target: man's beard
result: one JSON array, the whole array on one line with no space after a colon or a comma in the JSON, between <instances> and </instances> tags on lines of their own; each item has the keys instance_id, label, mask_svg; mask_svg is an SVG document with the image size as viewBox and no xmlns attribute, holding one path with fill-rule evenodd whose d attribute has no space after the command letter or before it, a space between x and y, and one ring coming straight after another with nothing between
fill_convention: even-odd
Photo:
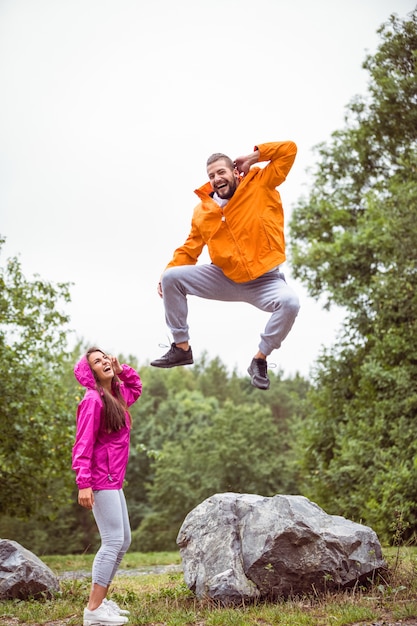
<instances>
[{"instance_id":1,"label":"man's beard","mask_svg":"<svg viewBox=\"0 0 417 626\"><path fill-rule=\"evenodd\" d=\"M232 180L234 181L228 182L228 184L227 191L219 188L217 191L218 196L222 198L223 199L230 199L234 194L236 190L237 186L236 178ZM225 191L225 195L221 192Z\"/></svg>"}]
</instances>

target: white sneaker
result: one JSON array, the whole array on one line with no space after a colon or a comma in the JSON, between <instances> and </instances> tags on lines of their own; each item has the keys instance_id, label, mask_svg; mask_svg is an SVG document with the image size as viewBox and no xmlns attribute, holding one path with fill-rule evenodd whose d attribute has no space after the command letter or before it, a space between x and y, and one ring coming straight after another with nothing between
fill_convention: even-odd
<instances>
[{"instance_id":1,"label":"white sneaker","mask_svg":"<svg viewBox=\"0 0 417 626\"><path fill-rule=\"evenodd\" d=\"M128 618L115 613L110 607L103 603L94 610L84 609L84 613L83 626L104 626L108 625L115 626L121 626L128 622Z\"/></svg>"},{"instance_id":2,"label":"white sneaker","mask_svg":"<svg viewBox=\"0 0 417 626\"><path fill-rule=\"evenodd\" d=\"M103 603L108 606L117 614L122 615L126 615L126 616L130 614L130 611L121 608L116 602L112 600L105 599L104 598Z\"/></svg>"}]
</instances>

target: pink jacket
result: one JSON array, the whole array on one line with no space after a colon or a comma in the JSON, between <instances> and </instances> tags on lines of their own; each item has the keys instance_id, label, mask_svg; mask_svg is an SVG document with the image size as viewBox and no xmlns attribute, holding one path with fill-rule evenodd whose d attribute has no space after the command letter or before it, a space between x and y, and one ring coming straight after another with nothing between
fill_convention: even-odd
<instances>
[{"instance_id":1,"label":"pink jacket","mask_svg":"<svg viewBox=\"0 0 417 626\"><path fill-rule=\"evenodd\" d=\"M94 490L121 489L124 481L129 455L130 433L130 419L126 413L126 426L116 432L106 432L103 427L102 416L103 402L99 392L96 388L95 380L85 355L74 368L75 377L87 390L77 409L76 437L72 452L72 468L76 474L76 482L79 489L90 487ZM136 371L124 363L123 370L118 376L120 380L120 390L129 407L140 397L142 390L142 382Z\"/></svg>"}]
</instances>

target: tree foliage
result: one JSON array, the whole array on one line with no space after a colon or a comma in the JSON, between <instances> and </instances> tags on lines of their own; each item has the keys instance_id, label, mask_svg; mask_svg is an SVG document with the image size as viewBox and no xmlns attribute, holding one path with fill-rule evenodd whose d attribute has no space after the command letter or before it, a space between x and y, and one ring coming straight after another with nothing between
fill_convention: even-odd
<instances>
[{"instance_id":1,"label":"tree foliage","mask_svg":"<svg viewBox=\"0 0 417 626\"><path fill-rule=\"evenodd\" d=\"M0 476L1 483L0 498L0 514L24 517L35 514L51 514L62 502L58 494L68 490L69 482L65 478L68 465L72 433L69 421L75 396L69 387L63 386L63 374L68 357L65 352L67 317L57 307L69 300L68 284L60 284L55 286L38 278L30 281L23 276L18 258L7 259L5 267L0 267ZM0 238L0 249L5 240Z\"/></svg>"},{"instance_id":2,"label":"tree foliage","mask_svg":"<svg viewBox=\"0 0 417 626\"><path fill-rule=\"evenodd\" d=\"M295 489L290 442L291 437L288 425L295 417L309 386L301 377L279 382L279 378L270 386L277 391L261 395L250 384L247 378L239 378L235 373L229 374L223 363L217 358L209 363L204 355L192 370L186 370L181 374L182 388L178 383L178 370L163 371L147 368L141 370L145 390L150 388L153 395L143 398L145 403L137 407L139 414L146 415L134 436L136 443L135 462L129 464L127 494L129 502L139 490L146 498L146 506L134 511L142 515L135 518L133 549L142 550L174 549L177 532L186 514L206 497L222 491L251 492L267 495ZM148 411L147 403L152 403L155 414ZM155 406L154 397L161 399Z\"/></svg>"},{"instance_id":3,"label":"tree foliage","mask_svg":"<svg viewBox=\"0 0 417 626\"><path fill-rule=\"evenodd\" d=\"M380 29L381 42L375 55L367 57L363 65L370 77L367 97L355 97L347 108L345 127L333 134L330 142L317 147L317 165L310 194L299 201L290 221L294 274L304 282L312 296L343 306L347 317L338 344L320 356L312 384L298 376L288 379L271 371L271 387L267 394L253 388L247 377L230 374L219 358L209 361L205 355L191 368L158 369L140 365L133 355L119 358L139 369L143 382L143 396L132 408L133 425L131 453L125 490L134 532L132 550L160 550L174 547L177 531L189 510L209 495L221 491L254 492L269 496L277 492L302 493L333 513L370 524L386 542L395 534L391 526L401 517L406 529L405 538L412 540L417 530L417 320L417 230L413 222L417 207L417 11L402 21L393 15ZM73 378L72 367L81 350L68 354L66 345L67 317L59 310L69 299L68 284L54 286L37 278L30 282L23 276L18 259L11 259L0 270L0 480L0 535L7 535L39 553L94 551L97 547L97 532L91 513L78 507L71 462L76 406L83 392ZM60 508L59 523L44 519Z\"/></svg>"},{"instance_id":4,"label":"tree foliage","mask_svg":"<svg viewBox=\"0 0 417 626\"><path fill-rule=\"evenodd\" d=\"M189 510L207 496L223 490L252 491L268 495L294 484L291 455L289 423L293 420L308 389L308 383L300 377L284 380L280 371L274 378L270 394L262 394L251 386L248 378L229 373L218 357L210 362L204 354L193 368L158 369L147 366L141 367L134 355L119 355L120 361L129 363L139 371L143 382L143 395L131 408L133 422L130 460L127 471L125 489L134 536L133 549L150 550L173 548L179 527ZM71 469L71 451L74 440L76 407L84 392L73 376L73 365L88 346L80 344L69 354L66 348L67 317L58 311L58 304L69 298L67 285L53 286L38 279L32 283L24 278L18 260L12 259L2 271L3 286L1 339L8 361L2 370L2 434L0 438L0 467L3 484L0 500L0 535L13 538L38 554L95 551L100 541L92 513L78 506L74 474Z\"/></svg>"},{"instance_id":5,"label":"tree foliage","mask_svg":"<svg viewBox=\"0 0 417 626\"><path fill-rule=\"evenodd\" d=\"M299 438L306 494L328 509L370 523L387 540L392 533L391 525L399 512L406 517L410 537L417 529L416 467L417 365L417 230L414 225L417 203L417 10L403 21L393 15L380 29L381 42L375 55L366 57L364 68L370 73L369 92L366 98L356 97L347 108L346 127L334 133L329 143L318 146L318 162L309 196L301 200L291 218L292 249L295 274L305 282L311 295L343 306L347 313L343 334L332 355L324 353L319 363L314 387L309 397L312 409Z\"/></svg>"},{"instance_id":6,"label":"tree foliage","mask_svg":"<svg viewBox=\"0 0 417 626\"><path fill-rule=\"evenodd\" d=\"M156 460L154 481L150 489L150 501L153 513L140 527L136 537L136 546L174 547L176 535L185 516L192 508L211 495L222 492L259 493L266 496L285 491L285 439L274 422L270 410L257 404L246 404L236 405L228 399L222 406L216 400L209 403L198 393L189 398L194 406L193 413L198 415L202 406L206 407L204 418L184 435L179 433L173 438L166 439ZM176 411L180 410L185 398L176 396Z\"/></svg>"}]
</instances>

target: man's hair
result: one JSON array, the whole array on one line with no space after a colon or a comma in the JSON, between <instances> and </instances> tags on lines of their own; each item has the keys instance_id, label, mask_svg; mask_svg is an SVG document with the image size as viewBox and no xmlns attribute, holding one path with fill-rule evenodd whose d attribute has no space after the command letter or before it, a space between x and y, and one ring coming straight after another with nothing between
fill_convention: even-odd
<instances>
[{"instance_id":1,"label":"man's hair","mask_svg":"<svg viewBox=\"0 0 417 626\"><path fill-rule=\"evenodd\" d=\"M231 158L226 155L222 153L213 153L207 160L207 167L211 164L219 160L223 159L226 163L229 168L233 170L235 166L234 163Z\"/></svg>"}]
</instances>

